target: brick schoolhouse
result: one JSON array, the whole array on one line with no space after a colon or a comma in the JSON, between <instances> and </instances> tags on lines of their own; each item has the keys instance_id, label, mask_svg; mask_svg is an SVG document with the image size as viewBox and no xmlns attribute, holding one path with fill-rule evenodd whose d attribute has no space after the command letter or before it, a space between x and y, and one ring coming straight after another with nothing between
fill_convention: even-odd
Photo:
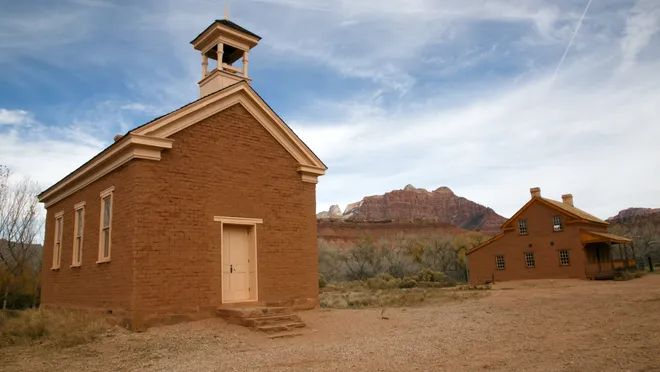
<instances>
[{"instance_id":1,"label":"brick schoolhouse","mask_svg":"<svg viewBox=\"0 0 660 372\"><path fill-rule=\"evenodd\" d=\"M169 317L188 318L203 317L225 304L284 304L301 308L315 307L318 303L318 258L316 238L315 193L317 177L324 174L326 167L250 86L248 53L259 42L260 37L228 20L216 20L190 43L201 54L202 75L199 85L201 98L115 138L115 142L38 196L47 209L42 278L42 301L43 305L95 309L113 313L137 329Z\"/></svg>"},{"instance_id":2,"label":"brick schoolhouse","mask_svg":"<svg viewBox=\"0 0 660 372\"><path fill-rule=\"evenodd\" d=\"M617 253L621 258L628 257L630 239L607 232L608 223L574 206L572 194L562 195L562 202L542 197L540 188L530 188L531 199L509 219L503 225L499 234L467 252L470 284L479 284L509 280L552 278L574 278L591 279L612 278L617 268L631 264L630 260L613 260L613 253ZM634 252L630 252L630 257L634 257Z\"/></svg>"}]
</instances>

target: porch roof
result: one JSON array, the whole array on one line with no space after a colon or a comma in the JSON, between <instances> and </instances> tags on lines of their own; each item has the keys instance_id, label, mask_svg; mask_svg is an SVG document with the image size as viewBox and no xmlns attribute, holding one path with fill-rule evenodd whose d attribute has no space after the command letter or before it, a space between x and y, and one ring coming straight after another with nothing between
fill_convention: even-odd
<instances>
[{"instance_id":1,"label":"porch roof","mask_svg":"<svg viewBox=\"0 0 660 372\"><path fill-rule=\"evenodd\" d=\"M631 239L621 236L613 234L603 232L599 232L586 230L581 230L580 234L581 240L583 244L594 243L614 243L625 244L633 242Z\"/></svg>"}]
</instances>

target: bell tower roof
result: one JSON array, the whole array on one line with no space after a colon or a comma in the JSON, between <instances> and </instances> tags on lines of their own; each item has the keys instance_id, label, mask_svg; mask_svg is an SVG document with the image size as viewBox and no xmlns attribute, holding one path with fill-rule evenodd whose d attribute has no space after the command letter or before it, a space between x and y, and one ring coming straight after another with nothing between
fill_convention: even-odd
<instances>
[{"instance_id":1,"label":"bell tower roof","mask_svg":"<svg viewBox=\"0 0 660 372\"><path fill-rule=\"evenodd\" d=\"M242 80L250 82L248 75L248 58L249 50L256 46L261 39L258 35L227 19L214 21L190 43L200 52L202 57L202 78L199 82L200 90L200 96L205 96ZM216 62L216 67L209 70L209 59Z\"/></svg>"},{"instance_id":2,"label":"bell tower roof","mask_svg":"<svg viewBox=\"0 0 660 372\"><path fill-rule=\"evenodd\" d=\"M225 28L230 29L238 33L244 34L252 38L256 39L255 45L261 38L260 36L227 19L217 19L209 25L206 29L199 34L196 38L191 41L191 44L196 45L200 40L203 36L207 36L210 34L216 34L220 29Z\"/></svg>"}]
</instances>

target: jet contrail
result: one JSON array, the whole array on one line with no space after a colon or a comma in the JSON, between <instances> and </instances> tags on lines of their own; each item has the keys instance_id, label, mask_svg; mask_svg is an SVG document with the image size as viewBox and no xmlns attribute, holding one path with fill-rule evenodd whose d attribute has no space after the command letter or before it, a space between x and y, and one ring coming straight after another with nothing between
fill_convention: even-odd
<instances>
[{"instance_id":1,"label":"jet contrail","mask_svg":"<svg viewBox=\"0 0 660 372\"><path fill-rule=\"evenodd\" d=\"M581 26L584 18L591 4L592 0L588 0L588 1L582 14L570 39L558 64L557 65L553 75L552 81L553 85L557 77L559 71L566 57Z\"/></svg>"}]
</instances>

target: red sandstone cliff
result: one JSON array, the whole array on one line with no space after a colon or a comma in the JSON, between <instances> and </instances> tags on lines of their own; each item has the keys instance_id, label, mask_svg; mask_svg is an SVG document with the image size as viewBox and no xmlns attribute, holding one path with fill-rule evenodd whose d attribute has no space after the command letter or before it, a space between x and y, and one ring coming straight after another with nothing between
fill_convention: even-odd
<instances>
[{"instance_id":1,"label":"red sandstone cliff","mask_svg":"<svg viewBox=\"0 0 660 372\"><path fill-rule=\"evenodd\" d=\"M343 214L339 217L334 206L333 213L323 212L319 214L319 218L340 218L345 221L360 222L369 222L390 221L394 223L437 223L455 226L464 229L481 231L487 233L495 233L499 231L499 227L506 219L496 213L491 209L454 194L448 187L441 187L433 191L429 191L408 185L403 190L395 190L381 195L364 197L360 202L349 204Z\"/></svg>"}]
</instances>

